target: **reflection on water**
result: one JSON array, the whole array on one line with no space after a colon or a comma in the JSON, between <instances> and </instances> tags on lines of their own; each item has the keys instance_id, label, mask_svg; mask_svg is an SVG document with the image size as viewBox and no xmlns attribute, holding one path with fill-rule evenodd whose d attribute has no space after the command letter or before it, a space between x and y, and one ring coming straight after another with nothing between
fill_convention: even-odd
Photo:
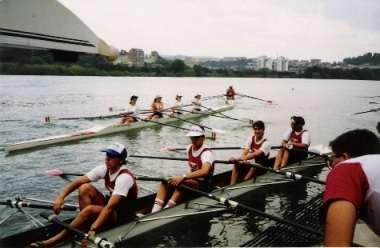
<instances>
[{"instance_id":1,"label":"reflection on water","mask_svg":"<svg viewBox=\"0 0 380 248\"><path fill-rule=\"evenodd\" d=\"M175 94L183 92L185 104L189 102L198 91L205 96L222 94L228 86L233 84L237 91L249 95L274 101L278 105L271 105L245 98L238 97L235 109L224 113L242 120L261 119L265 121L267 138L273 146L279 143L284 131L288 128L290 116L297 114L304 116L312 137L312 145L326 144L338 134L353 128L368 128L374 131L379 118L379 113L353 116L349 114L373 108L368 99L361 96L371 96L380 91L379 82L344 80L328 80L233 78L127 78L28 76L0 76L0 148L8 144L23 140L71 132L99 125L108 125L118 120L72 121L56 121L57 117L80 116L92 116L109 114L108 107L125 108L132 93L139 96L138 103L142 109L147 109L156 93L162 94L167 107L173 103ZM2 199L13 198L18 194L31 197L52 200L66 183L58 178L46 176L45 170L60 168L66 171L85 172L102 163L105 155L99 151L110 143L119 142L128 146L131 154L144 154L156 156L185 156L185 153L161 153L160 148L165 146L184 147L190 142L184 135L185 131L166 127L155 127L58 146L8 156L0 150L0 192ZM188 218L186 230L180 229L185 225L178 225L179 233L174 230L162 233L162 243L171 246L238 246L242 241L251 239L258 230L264 229L273 223L250 214L238 212L219 215L210 214L204 221ZM298 183L274 188L272 192L241 199L270 213L282 215L287 208L292 208L319 192L321 188L309 182L306 188ZM206 140L210 146L241 146L252 132L248 123L218 118L208 117L197 119L202 124L226 131L226 134L217 134L216 141ZM187 164L176 161L137 159L130 158L130 168L138 174L153 175L167 175L182 174L188 170ZM31 224L20 214L16 214L0 226L0 236L29 228ZM227 159L240 151L215 151L216 159ZM0 219L13 213L12 209L0 207ZM223 100L215 99L206 103L215 106L223 104ZM154 182L142 182L143 186L152 189L157 188ZM229 165L217 165L216 173L229 169ZM42 121L44 116L52 116L53 124L46 124ZM39 210L29 210L32 214L38 217ZM190 127L188 123L175 123L182 127ZM325 177L327 170L321 172L321 178ZM154 245L160 245L161 239ZM276 151L271 151L273 157ZM69 199L75 200L75 195Z\"/></svg>"}]
</instances>

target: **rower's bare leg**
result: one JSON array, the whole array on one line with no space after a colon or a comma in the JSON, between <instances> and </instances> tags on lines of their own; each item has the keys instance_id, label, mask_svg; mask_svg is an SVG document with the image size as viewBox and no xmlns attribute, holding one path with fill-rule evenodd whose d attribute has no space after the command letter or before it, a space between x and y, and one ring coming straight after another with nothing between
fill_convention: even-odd
<instances>
[{"instance_id":1,"label":"rower's bare leg","mask_svg":"<svg viewBox=\"0 0 380 248\"><path fill-rule=\"evenodd\" d=\"M184 191L184 189L177 187L170 199L165 207L166 208L175 206L183 197ZM195 180L191 179L188 179L181 183L188 186L196 188L199 188L199 182Z\"/></svg>"},{"instance_id":2,"label":"rower's bare leg","mask_svg":"<svg viewBox=\"0 0 380 248\"><path fill-rule=\"evenodd\" d=\"M276 159L275 160L273 169L276 170L278 170L280 167L282 160L282 158L284 153L284 149L282 147L278 152L276 156Z\"/></svg>"},{"instance_id":3,"label":"rower's bare leg","mask_svg":"<svg viewBox=\"0 0 380 248\"><path fill-rule=\"evenodd\" d=\"M161 210L164 204L164 200L165 200L168 193L168 184L163 182L162 181L159 185L157 190L155 191L157 192L154 205L151 212L153 213L158 211Z\"/></svg>"},{"instance_id":4,"label":"rower's bare leg","mask_svg":"<svg viewBox=\"0 0 380 248\"><path fill-rule=\"evenodd\" d=\"M248 171L245 177L244 176L244 180L248 180L252 179L255 175L256 174L256 170L255 169L251 167Z\"/></svg>"},{"instance_id":5,"label":"rower's bare leg","mask_svg":"<svg viewBox=\"0 0 380 248\"><path fill-rule=\"evenodd\" d=\"M289 155L289 150L284 150L284 151L280 167L280 169L284 168L287 164L288 163Z\"/></svg>"},{"instance_id":6,"label":"rower's bare leg","mask_svg":"<svg viewBox=\"0 0 380 248\"><path fill-rule=\"evenodd\" d=\"M103 208L103 206L91 205L89 205L82 210L70 224L72 227L77 228L83 228L85 223L86 225L89 220L93 220L99 215ZM61 242L65 239L68 234L67 230L63 230L56 235L47 240L41 242L48 247L51 247ZM117 215L113 214L112 221L115 222L116 220L116 216Z\"/></svg>"},{"instance_id":7,"label":"rower's bare leg","mask_svg":"<svg viewBox=\"0 0 380 248\"><path fill-rule=\"evenodd\" d=\"M236 184L238 180L240 172L239 174L239 166L241 165L236 164L232 165L234 166L231 174L230 185Z\"/></svg>"},{"instance_id":8,"label":"rower's bare leg","mask_svg":"<svg viewBox=\"0 0 380 248\"><path fill-rule=\"evenodd\" d=\"M94 205L105 206L106 204L106 200L104 196L92 185L89 183L88 183L81 185L79 188L79 192L78 196L80 211L89 205Z\"/></svg>"}]
</instances>

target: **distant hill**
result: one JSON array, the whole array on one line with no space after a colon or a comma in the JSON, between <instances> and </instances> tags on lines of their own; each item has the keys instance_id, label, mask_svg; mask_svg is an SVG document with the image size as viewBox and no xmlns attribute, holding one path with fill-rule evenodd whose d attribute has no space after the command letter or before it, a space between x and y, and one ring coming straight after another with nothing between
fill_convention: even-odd
<instances>
[{"instance_id":1,"label":"distant hill","mask_svg":"<svg viewBox=\"0 0 380 248\"><path fill-rule=\"evenodd\" d=\"M367 53L363 55L356 57L352 57L343 59L343 63L347 64L356 65L362 65L366 64L371 65L380 65L380 54L378 53Z\"/></svg>"}]
</instances>

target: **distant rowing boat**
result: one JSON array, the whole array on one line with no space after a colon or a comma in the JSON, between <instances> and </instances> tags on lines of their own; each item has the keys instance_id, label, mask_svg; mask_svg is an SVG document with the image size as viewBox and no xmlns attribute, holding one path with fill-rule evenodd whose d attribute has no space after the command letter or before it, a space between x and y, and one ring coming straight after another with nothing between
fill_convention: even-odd
<instances>
[{"instance_id":1,"label":"distant rowing boat","mask_svg":"<svg viewBox=\"0 0 380 248\"><path fill-rule=\"evenodd\" d=\"M168 117L164 117L153 122L145 121L134 122L127 125L120 124L116 124L104 126L97 126L87 129L71 133L52 136L24 141L12 144L5 147L5 152L12 152L48 146L53 145L61 144L69 142L93 138L117 133L159 125L159 123L167 124L168 123L177 122L179 118ZM196 118L226 111L231 109L235 106L231 104L219 107L212 110L207 110L194 113L186 113L179 115L181 119L185 119L186 120Z\"/></svg>"}]
</instances>

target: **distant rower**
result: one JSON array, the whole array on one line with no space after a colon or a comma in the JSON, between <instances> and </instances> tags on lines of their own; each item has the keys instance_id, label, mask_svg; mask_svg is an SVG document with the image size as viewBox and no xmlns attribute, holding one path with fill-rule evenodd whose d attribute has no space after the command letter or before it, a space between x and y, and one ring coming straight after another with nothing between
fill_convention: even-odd
<instances>
[{"instance_id":1,"label":"distant rower","mask_svg":"<svg viewBox=\"0 0 380 248\"><path fill-rule=\"evenodd\" d=\"M235 100L235 97L236 93L234 89L233 90L233 86L229 86L229 87L226 92L226 100Z\"/></svg>"},{"instance_id":2,"label":"distant rower","mask_svg":"<svg viewBox=\"0 0 380 248\"><path fill-rule=\"evenodd\" d=\"M152 112L148 117L149 120L155 120L163 117L162 110L164 109L164 105L162 101L162 96L158 95L156 95L152 104L151 105L151 110Z\"/></svg>"},{"instance_id":3,"label":"distant rower","mask_svg":"<svg viewBox=\"0 0 380 248\"><path fill-rule=\"evenodd\" d=\"M200 104L201 106L201 94L196 94L198 95L195 95L193 100L192 103L193 105L192 112L196 112L201 111Z\"/></svg>"},{"instance_id":4,"label":"distant rower","mask_svg":"<svg viewBox=\"0 0 380 248\"><path fill-rule=\"evenodd\" d=\"M120 122L120 124L124 124L126 125L132 122L136 122L137 120L137 118L133 116L138 112L137 105L137 101L138 97L136 95L132 95L134 96L131 96L130 101L126 110L126 112L121 114L123 116Z\"/></svg>"},{"instance_id":5,"label":"distant rower","mask_svg":"<svg viewBox=\"0 0 380 248\"><path fill-rule=\"evenodd\" d=\"M175 100L175 102L172 108L173 114L182 114L181 110L180 112L182 105L182 95L178 94L177 93Z\"/></svg>"}]
</instances>

